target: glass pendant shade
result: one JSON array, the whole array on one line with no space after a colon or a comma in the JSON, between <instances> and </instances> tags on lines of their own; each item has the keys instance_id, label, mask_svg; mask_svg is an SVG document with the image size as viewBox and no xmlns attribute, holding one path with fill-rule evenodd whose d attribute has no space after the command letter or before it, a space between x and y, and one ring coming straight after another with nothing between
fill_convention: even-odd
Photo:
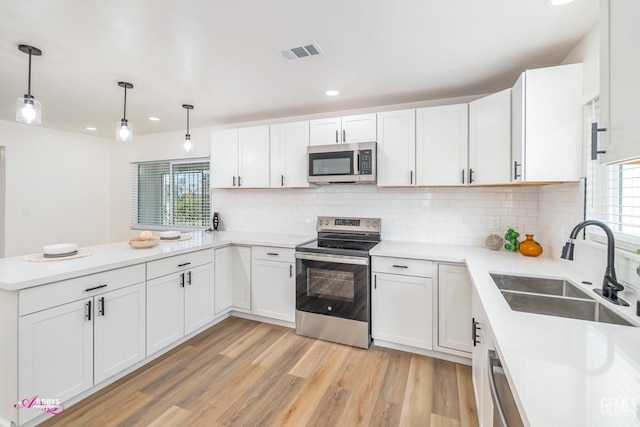
<instances>
[{"instance_id":1,"label":"glass pendant shade","mask_svg":"<svg viewBox=\"0 0 640 427\"><path fill-rule=\"evenodd\" d=\"M185 135L185 138L183 146L185 151L188 152L192 152L194 147L192 141L191 143L191 138L189 134Z\"/></svg>"},{"instance_id":2,"label":"glass pendant shade","mask_svg":"<svg viewBox=\"0 0 640 427\"><path fill-rule=\"evenodd\" d=\"M16 121L23 123L30 124L41 124L41 103L33 98L33 96L29 95L24 95L24 97L17 98L16 105Z\"/></svg>"},{"instance_id":3,"label":"glass pendant shade","mask_svg":"<svg viewBox=\"0 0 640 427\"><path fill-rule=\"evenodd\" d=\"M133 131L133 125L126 120L127 119L122 119L116 123L116 140L123 142L128 142L132 141Z\"/></svg>"}]
</instances>

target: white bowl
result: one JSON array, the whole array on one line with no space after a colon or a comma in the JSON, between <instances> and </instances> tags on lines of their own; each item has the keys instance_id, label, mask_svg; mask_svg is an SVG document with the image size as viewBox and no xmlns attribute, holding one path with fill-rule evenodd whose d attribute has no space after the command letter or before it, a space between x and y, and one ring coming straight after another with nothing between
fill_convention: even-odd
<instances>
[{"instance_id":1,"label":"white bowl","mask_svg":"<svg viewBox=\"0 0 640 427\"><path fill-rule=\"evenodd\" d=\"M58 244L43 246L43 254L50 255L56 255L70 253L76 251L78 247L78 245L74 243L66 243L64 244Z\"/></svg>"},{"instance_id":2,"label":"white bowl","mask_svg":"<svg viewBox=\"0 0 640 427\"><path fill-rule=\"evenodd\" d=\"M159 233L161 239L176 239L180 237L180 231L163 231Z\"/></svg>"}]
</instances>

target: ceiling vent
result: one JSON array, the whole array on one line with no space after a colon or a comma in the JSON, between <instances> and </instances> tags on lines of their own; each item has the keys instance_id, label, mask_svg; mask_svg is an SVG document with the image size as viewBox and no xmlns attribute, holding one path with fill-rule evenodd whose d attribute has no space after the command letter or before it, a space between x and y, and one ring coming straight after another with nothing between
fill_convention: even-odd
<instances>
[{"instance_id":1,"label":"ceiling vent","mask_svg":"<svg viewBox=\"0 0 640 427\"><path fill-rule=\"evenodd\" d=\"M318 42L311 42L311 43L296 47L285 49L279 51L282 56L287 60L292 61L310 57L315 56L324 55L324 53L317 43Z\"/></svg>"}]
</instances>

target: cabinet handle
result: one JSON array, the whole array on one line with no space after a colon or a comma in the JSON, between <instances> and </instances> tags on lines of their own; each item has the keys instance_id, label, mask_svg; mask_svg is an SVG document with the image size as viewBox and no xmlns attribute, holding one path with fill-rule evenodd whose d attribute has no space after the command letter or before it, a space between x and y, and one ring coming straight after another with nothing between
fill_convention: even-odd
<instances>
[{"instance_id":1,"label":"cabinet handle","mask_svg":"<svg viewBox=\"0 0 640 427\"><path fill-rule=\"evenodd\" d=\"M336 137L335 142L338 143L339 141L339 132L340 131L336 130Z\"/></svg>"},{"instance_id":2,"label":"cabinet handle","mask_svg":"<svg viewBox=\"0 0 640 427\"><path fill-rule=\"evenodd\" d=\"M465 170L463 169L461 173L462 175L461 180L463 185L464 183L465 185Z\"/></svg>"},{"instance_id":3,"label":"cabinet handle","mask_svg":"<svg viewBox=\"0 0 640 427\"><path fill-rule=\"evenodd\" d=\"M343 142L346 142L346 130L343 130Z\"/></svg>"},{"instance_id":4,"label":"cabinet handle","mask_svg":"<svg viewBox=\"0 0 640 427\"><path fill-rule=\"evenodd\" d=\"M401 268L406 269L409 267L405 265L392 265L392 267L397 268Z\"/></svg>"},{"instance_id":5,"label":"cabinet handle","mask_svg":"<svg viewBox=\"0 0 640 427\"><path fill-rule=\"evenodd\" d=\"M272 256L278 256L278 253L270 252L268 252L267 255Z\"/></svg>"},{"instance_id":6,"label":"cabinet handle","mask_svg":"<svg viewBox=\"0 0 640 427\"><path fill-rule=\"evenodd\" d=\"M180 278L180 287L183 287L184 289L185 283L185 277L184 273L181 273Z\"/></svg>"},{"instance_id":7,"label":"cabinet handle","mask_svg":"<svg viewBox=\"0 0 640 427\"><path fill-rule=\"evenodd\" d=\"M377 275L374 275L374 289L377 289Z\"/></svg>"},{"instance_id":8,"label":"cabinet handle","mask_svg":"<svg viewBox=\"0 0 640 427\"><path fill-rule=\"evenodd\" d=\"M97 286L85 289L85 292L89 292L95 290L107 287L107 284L102 284Z\"/></svg>"},{"instance_id":9,"label":"cabinet handle","mask_svg":"<svg viewBox=\"0 0 640 427\"><path fill-rule=\"evenodd\" d=\"M236 178L237 177L233 176L233 185L235 188L236 184Z\"/></svg>"},{"instance_id":10,"label":"cabinet handle","mask_svg":"<svg viewBox=\"0 0 640 427\"><path fill-rule=\"evenodd\" d=\"M410 184L413 185L413 171L410 171Z\"/></svg>"},{"instance_id":11,"label":"cabinet handle","mask_svg":"<svg viewBox=\"0 0 640 427\"><path fill-rule=\"evenodd\" d=\"M281 175L281 186L284 187L284 175Z\"/></svg>"},{"instance_id":12,"label":"cabinet handle","mask_svg":"<svg viewBox=\"0 0 640 427\"><path fill-rule=\"evenodd\" d=\"M241 176L238 176L238 186L239 188L242 184L241 183Z\"/></svg>"},{"instance_id":13,"label":"cabinet handle","mask_svg":"<svg viewBox=\"0 0 640 427\"><path fill-rule=\"evenodd\" d=\"M105 298L103 297L102 296L99 300L100 305L99 306L99 313L103 316L105 316Z\"/></svg>"},{"instance_id":14,"label":"cabinet handle","mask_svg":"<svg viewBox=\"0 0 640 427\"><path fill-rule=\"evenodd\" d=\"M597 133L602 132L607 130L607 128L598 128L598 124L599 123L595 122L591 124L591 160L596 160L598 154L602 154L606 153L606 150L598 150L598 138Z\"/></svg>"},{"instance_id":15,"label":"cabinet handle","mask_svg":"<svg viewBox=\"0 0 640 427\"><path fill-rule=\"evenodd\" d=\"M191 264L190 262L185 262L187 263L178 264L178 267L183 267L187 266Z\"/></svg>"},{"instance_id":16,"label":"cabinet handle","mask_svg":"<svg viewBox=\"0 0 640 427\"><path fill-rule=\"evenodd\" d=\"M290 264L290 277L293 277L293 266L294 265Z\"/></svg>"},{"instance_id":17,"label":"cabinet handle","mask_svg":"<svg viewBox=\"0 0 640 427\"><path fill-rule=\"evenodd\" d=\"M190 285L192 284L192 273L193 272L189 271L187 273L187 284Z\"/></svg>"},{"instance_id":18,"label":"cabinet handle","mask_svg":"<svg viewBox=\"0 0 640 427\"><path fill-rule=\"evenodd\" d=\"M92 303L92 301L91 300L86 303L87 310L85 315L87 320L90 321L91 321Z\"/></svg>"},{"instance_id":19,"label":"cabinet handle","mask_svg":"<svg viewBox=\"0 0 640 427\"><path fill-rule=\"evenodd\" d=\"M469 184L472 184L474 181L474 171L473 169L469 169Z\"/></svg>"},{"instance_id":20,"label":"cabinet handle","mask_svg":"<svg viewBox=\"0 0 640 427\"><path fill-rule=\"evenodd\" d=\"M514 180L516 180L520 178L521 176L521 174L518 174L518 167L522 165L517 162L518 161L514 161Z\"/></svg>"},{"instance_id":21,"label":"cabinet handle","mask_svg":"<svg viewBox=\"0 0 640 427\"><path fill-rule=\"evenodd\" d=\"M472 318L472 339L473 345L474 347L481 343L482 342L478 340L479 336L477 332L477 331L482 329L479 327L479 323L475 321L475 318Z\"/></svg>"}]
</instances>

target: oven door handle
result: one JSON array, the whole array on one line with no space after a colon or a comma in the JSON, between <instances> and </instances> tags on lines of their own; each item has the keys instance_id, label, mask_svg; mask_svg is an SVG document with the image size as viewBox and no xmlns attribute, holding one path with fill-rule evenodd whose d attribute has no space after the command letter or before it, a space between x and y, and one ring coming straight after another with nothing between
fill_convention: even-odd
<instances>
[{"instance_id":1,"label":"oven door handle","mask_svg":"<svg viewBox=\"0 0 640 427\"><path fill-rule=\"evenodd\" d=\"M369 257L356 257L315 253L295 252L295 258L297 259L313 261L326 262L331 262L344 264L367 265L369 264Z\"/></svg>"}]
</instances>

